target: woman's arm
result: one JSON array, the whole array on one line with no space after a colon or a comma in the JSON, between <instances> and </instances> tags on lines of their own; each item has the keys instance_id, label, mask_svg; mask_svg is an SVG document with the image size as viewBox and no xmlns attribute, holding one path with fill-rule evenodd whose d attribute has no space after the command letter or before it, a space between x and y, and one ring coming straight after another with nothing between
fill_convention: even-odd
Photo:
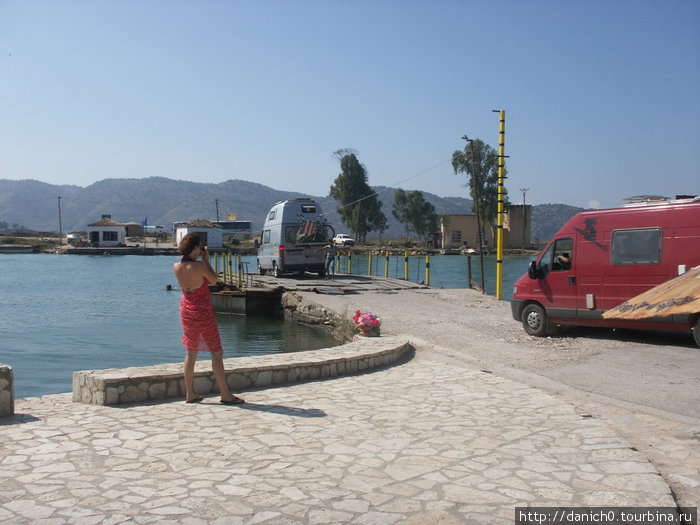
<instances>
[{"instance_id":1,"label":"woman's arm","mask_svg":"<svg viewBox=\"0 0 700 525\"><path fill-rule=\"evenodd\" d=\"M218 277L211 266L209 262L209 253L207 249L202 247L202 276L211 284L216 284L218 280Z\"/></svg>"}]
</instances>

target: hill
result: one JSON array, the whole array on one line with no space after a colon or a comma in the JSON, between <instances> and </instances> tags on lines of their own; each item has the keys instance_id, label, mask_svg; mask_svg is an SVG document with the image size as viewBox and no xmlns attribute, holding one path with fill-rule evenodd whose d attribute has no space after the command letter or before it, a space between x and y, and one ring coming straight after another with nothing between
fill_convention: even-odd
<instances>
[{"instance_id":1,"label":"hill","mask_svg":"<svg viewBox=\"0 0 700 525\"><path fill-rule=\"evenodd\" d=\"M202 218L213 220L218 216L224 220L230 212L240 219L252 220L254 232L261 229L267 212L272 205L281 200L312 196L320 204L331 224L340 232L349 231L339 220L336 201L328 196L315 196L277 190L257 183L241 180L230 180L217 184L182 181L159 177L136 179L106 179L85 187L69 185L53 185L34 180L15 180L0 179L0 227L4 222L11 231L21 227L26 230L55 232L59 230L59 196L61 215L61 228L64 233L85 230L87 225L100 219L103 213L120 222L143 222L146 218L149 225L161 225L169 232L174 222ZM533 207L533 238L547 239L569 218L580 209L564 205L548 204ZM374 188L377 192L390 227L383 235L384 238L398 238L404 236L404 229L391 214L396 188L379 186ZM471 200L458 197L442 197L424 192L424 198L433 204L438 214L471 213Z\"/></svg>"},{"instance_id":2,"label":"hill","mask_svg":"<svg viewBox=\"0 0 700 525\"><path fill-rule=\"evenodd\" d=\"M531 235L533 240L548 240L572 217L577 213L585 209L561 204L542 204L533 206L532 213L532 218Z\"/></svg>"}]
</instances>

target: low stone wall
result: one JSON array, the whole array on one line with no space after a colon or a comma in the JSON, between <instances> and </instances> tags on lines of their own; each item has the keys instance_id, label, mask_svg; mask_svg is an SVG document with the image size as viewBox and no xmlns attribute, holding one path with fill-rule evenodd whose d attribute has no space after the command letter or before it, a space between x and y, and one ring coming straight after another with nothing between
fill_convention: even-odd
<instances>
[{"instance_id":1,"label":"low stone wall","mask_svg":"<svg viewBox=\"0 0 700 525\"><path fill-rule=\"evenodd\" d=\"M14 414L14 393L12 368L8 365L0 364L0 417L10 416Z\"/></svg>"},{"instance_id":2,"label":"low stone wall","mask_svg":"<svg viewBox=\"0 0 700 525\"><path fill-rule=\"evenodd\" d=\"M312 351L224 359L228 387L235 393L250 388L259 388L357 373L392 364L406 355L412 347L405 339L397 337L384 337L372 338L360 337L355 341L341 346ZM185 393L182 363L133 368L77 371L73 373L73 401L99 405L112 405L180 398L184 398ZM209 359L203 354L195 367L195 391L203 395L219 393Z\"/></svg>"}]
</instances>

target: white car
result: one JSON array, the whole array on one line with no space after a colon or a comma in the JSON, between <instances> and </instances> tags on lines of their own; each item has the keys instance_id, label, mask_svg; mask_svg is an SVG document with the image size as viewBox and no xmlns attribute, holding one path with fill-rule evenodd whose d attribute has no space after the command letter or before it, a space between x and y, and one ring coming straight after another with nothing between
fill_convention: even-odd
<instances>
[{"instance_id":1,"label":"white car","mask_svg":"<svg viewBox=\"0 0 700 525\"><path fill-rule=\"evenodd\" d=\"M333 240L334 244L340 246L355 246L355 240L346 234L337 234Z\"/></svg>"}]
</instances>

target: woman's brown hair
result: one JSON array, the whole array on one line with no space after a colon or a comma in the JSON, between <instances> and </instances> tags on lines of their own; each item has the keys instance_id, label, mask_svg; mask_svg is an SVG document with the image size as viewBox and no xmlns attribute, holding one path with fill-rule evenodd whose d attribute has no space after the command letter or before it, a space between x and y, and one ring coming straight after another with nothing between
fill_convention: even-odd
<instances>
[{"instance_id":1,"label":"woman's brown hair","mask_svg":"<svg viewBox=\"0 0 700 525\"><path fill-rule=\"evenodd\" d=\"M179 253L184 256L189 256L194 249L200 245L200 236L196 233L187 233L181 240L179 244L178 249Z\"/></svg>"}]
</instances>

